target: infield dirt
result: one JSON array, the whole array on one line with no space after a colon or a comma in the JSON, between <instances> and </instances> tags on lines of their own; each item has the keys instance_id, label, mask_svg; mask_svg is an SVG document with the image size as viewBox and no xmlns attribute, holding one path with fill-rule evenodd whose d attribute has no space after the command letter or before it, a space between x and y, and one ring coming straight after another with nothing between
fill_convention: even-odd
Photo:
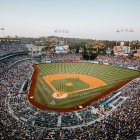
<instances>
[{"instance_id":1,"label":"infield dirt","mask_svg":"<svg viewBox=\"0 0 140 140\"><path fill-rule=\"evenodd\" d=\"M107 83L106 83L102 80L101 79L86 75L78 74L73 74L69 73L71 74L55 74L47 76L44 76L43 78L46 82L46 83L50 85L50 81L51 82L55 80L57 80L69 78L78 78L83 81L89 84L90 88L96 88L101 87L107 85ZM51 86L54 90L55 91L57 90L52 86Z\"/></svg>"}]
</instances>

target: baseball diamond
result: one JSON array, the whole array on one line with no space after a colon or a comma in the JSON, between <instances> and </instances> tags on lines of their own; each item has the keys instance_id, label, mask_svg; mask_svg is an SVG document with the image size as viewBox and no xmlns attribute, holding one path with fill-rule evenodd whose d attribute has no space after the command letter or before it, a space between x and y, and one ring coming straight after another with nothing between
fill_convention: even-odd
<instances>
[{"instance_id":1,"label":"baseball diamond","mask_svg":"<svg viewBox=\"0 0 140 140\"><path fill-rule=\"evenodd\" d=\"M95 100L96 100L104 96L114 90L119 88L131 80L139 75L139 72L134 70L126 69L113 66L101 65L102 64L87 63L82 62L78 63L55 63L43 64L45 63L34 65L34 70L35 70L32 77L32 83L30 87L28 98L32 105L40 109L44 110L49 109L56 110L60 112L70 111L75 110L79 110L81 105L84 107L88 106L91 103ZM51 104L51 100L55 100L55 104Z\"/></svg>"},{"instance_id":2,"label":"baseball diamond","mask_svg":"<svg viewBox=\"0 0 140 140\"><path fill-rule=\"evenodd\" d=\"M55 91L59 91L59 92L63 91L69 93L74 93L80 90L82 91L82 90L95 88L103 86L107 85L106 84L105 82L97 78L86 75L78 74L73 74L70 73L66 74L55 74L48 76L44 76L43 78L50 87ZM57 89L54 88L56 87Z\"/></svg>"}]
</instances>

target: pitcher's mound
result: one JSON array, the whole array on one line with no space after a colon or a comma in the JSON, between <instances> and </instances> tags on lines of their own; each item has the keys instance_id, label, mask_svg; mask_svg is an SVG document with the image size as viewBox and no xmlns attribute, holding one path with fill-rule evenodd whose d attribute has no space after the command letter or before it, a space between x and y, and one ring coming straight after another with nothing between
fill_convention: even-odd
<instances>
[{"instance_id":1,"label":"pitcher's mound","mask_svg":"<svg viewBox=\"0 0 140 140\"><path fill-rule=\"evenodd\" d=\"M65 86L70 87L74 85L70 82L71 83L66 83Z\"/></svg>"},{"instance_id":2,"label":"pitcher's mound","mask_svg":"<svg viewBox=\"0 0 140 140\"><path fill-rule=\"evenodd\" d=\"M67 93L63 93L55 92L52 94L53 97L58 99L62 99L67 97Z\"/></svg>"}]
</instances>

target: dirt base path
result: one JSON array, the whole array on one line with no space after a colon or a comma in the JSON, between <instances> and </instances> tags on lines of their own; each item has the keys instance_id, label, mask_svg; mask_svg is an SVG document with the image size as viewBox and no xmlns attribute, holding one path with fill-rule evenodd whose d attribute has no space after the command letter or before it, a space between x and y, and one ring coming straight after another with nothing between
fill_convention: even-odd
<instances>
[{"instance_id":1,"label":"dirt base path","mask_svg":"<svg viewBox=\"0 0 140 140\"><path fill-rule=\"evenodd\" d=\"M58 93L60 92L56 90L54 86L52 86L50 82L55 81L53 80L57 80L69 78L78 78L84 82L85 82L91 87L81 90L79 90L71 92L65 93L66 94L73 94L81 91L85 91L91 89L100 87L105 86L108 84L106 83L102 80L101 79L86 75L78 74L74 74L68 73L70 74L55 74L47 76L44 76L43 78L48 85L53 89L54 93ZM57 95L59 94L54 94L52 95L54 98L61 99L61 95L63 99L64 98L68 97L66 96L62 96L64 95L60 93L60 94L59 98Z\"/></svg>"}]
</instances>

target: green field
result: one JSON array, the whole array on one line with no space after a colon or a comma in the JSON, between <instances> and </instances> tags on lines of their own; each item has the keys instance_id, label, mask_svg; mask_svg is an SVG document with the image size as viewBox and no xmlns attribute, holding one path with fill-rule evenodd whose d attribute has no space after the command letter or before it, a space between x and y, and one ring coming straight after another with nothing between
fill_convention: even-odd
<instances>
[{"instance_id":1,"label":"green field","mask_svg":"<svg viewBox=\"0 0 140 140\"><path fill-rule=\"evenodd\" d=\"M129 78L133 78L137 76L140 76L140 72L128 69L126 69L110 66L96 64L86 63L51 63L47 64L40 64L36 65L39 70L39 74L37 78L36 88L35 89L34 96L34 100L44 105L50 106L51 107L62 108L66 108L76 106L86 102L91 99L100 94L104 91L123 81L128 79ZM56 99L52 97L53 91L46 83L43 79L43 75L44 76L55 74L66 74L68 73L74 73L87 75L95 77L100 79L106 82L109 85L100 88L90 89L86 91L86 96L81 96L85 91L82 91L75 94L70 94L64 99ZM52 83L57 89L58 90L73 91L73 89L67 89L64 86L65 83L68 79L57 82L59 81L52 81L51 85ZM81 83L79 88L77 87L76 91L80 88L86 88L88 85ZM72 79L72 84L80 82L78 81L76 82L77 79L73 80ZM50 104L52 100L55 100L56 104L52 105ZM63 85L62 90L61 88L62 84Z\"/></svg>"},{"instance_id":2,"label":"green field","mask_svg":"<svg viewBox=\"0 0 140 140\"><path fill-rule=\"evenodd\" d=\"M67 79L56 80L52 81L51 84L52 85L54 86L57 91L64 92L71 92L79 90L83 90L90 87L87 83L77 78L65 78ZM73 85L71 86L66 86L67 83L71 83Z\"/></svg>"}]
</instances>

